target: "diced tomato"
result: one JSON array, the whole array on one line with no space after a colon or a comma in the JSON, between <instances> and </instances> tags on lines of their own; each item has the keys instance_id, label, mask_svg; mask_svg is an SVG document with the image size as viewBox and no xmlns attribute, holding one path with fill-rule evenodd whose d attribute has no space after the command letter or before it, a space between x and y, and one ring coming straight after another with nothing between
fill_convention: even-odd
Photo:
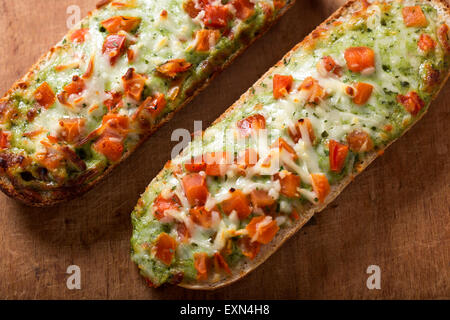
<instances>
[{"instance_id":1,"label":"diced tomato","mask_svg":"<svg viewBox=\"0 0 450 320\"><path fill-rule=\"evenodd\" d=\"M293 83L293 78L290 74L289 76L283 75L275 74L273 78L273 94L275 99L279 99L285 96L286 95L291 91Z\"/></svg>"},{"instance_id":2,"label":"diced tomato","mask_svg":"<svg viewBox=\"0 0 450 320\"><path fill-rule=\"evenodd\" d=\"M111 6L117 8L118 10L122 10L126 8L136 8L136 0L123 0L117 1L118 0L111 2Z\"/></svg>"},{"instance_id":3,"label":"diced tomato","mask_svg":"<svg viewBox=\"0 0 450 320\"><path fill-rule=\"evenodd\" d=\"M47 82L43 82L34 92L34 96L39 105L47 109L54 104L56 98L55 94Z\"/></svg>"},{"instance_id":4,"label":"diced tomato","mask_svg":"<svg viewBox=\"0 0 450 320\"><path fill-rule=\"evenodd\" d=\"M236 16L240 19L244 21L254 14L254 3L253 3L248 0L233 0L231 3L234 7L236 11Z\"/></svg>"},{"instance_id":5,"label":"diced tomato","mask_svg":"<svg viewBox=\"0 0 450 320\"><path fill-rule=\"evenodd\" d=\"M203 205L205 204L208 195L208 191L206 183L206 177L198 173L188 173L182 178L182 182L185 193L187 198L189 202L192 206Z\"/></svg>"},{"instance_id":6,"label":"diced tomato","mask_svg":"<svg viewBox=\"0 0 450 320\"><path fill-rule=\"evenodd\" d=\"M323 203L330 191L330 186L327 177L323 174L311 174L312 182L313 189L316 194L318 199L320 203Z\"/></svg>"},{"instance_id":7,"label":"diced tomato","mask_svg":"<svg viewBox=\"0 0 450 320\"><path fill-rule=\"evenodd\" d=\"M66 85L63 89L68 95L76 94L80 94L85 88L85 83L83 79L82 79L78 76L73 76L72 81L70 84Z\"/></svg>"},{"instance_id":8,"label":"diced tomato","mask_svg":"<svg viewBox=\"0 0 450 320\"><path fill-rule=\"evenodd\" d=\"M136 54L134 53L136 52L131 49L127 49L127 56L129 63L133 62L135 58Z\"/></svg>"},{"instance_id":9,"label":"diced tomato","mask_svg":"<svg viewBox=\"0 0 450 320\"><path fill-rule=\"evenodd\" d=\"M197 271L197 280L207 280L208 276L208 255L205 253L195 253L194 256L194 266Z\"/></svg>"},{"instance_id":10,"label":"diced tomato","mask_svg":"<svg viewBox=\"0 0 450 320\"><path fill-rule=\"evenodd\" d=\"M258 130L267 128L266 127L266 120L264 116L260 114L256 114L252 115L247 117L247 118L240 120L237 122L237 126L241 135L244 137L246 137Z\"/></svg>"},{"instance_id":11,"label":"diced tomato","mask_svg":"<svg viewBox=\"0 0 450 320\"><path fill-rule=\"evenodd\" d=\"M92 56L89 61L88 66L86 69L85 73L82 76L83 79L88 79L92 76L94 69L94 64L95 58L96 57Z\"/></svg>"},{"instance_id":12,"label":"diced tomato","mask_svg":"<svg viewBox=\"0 0 450 320\"><path fill-rule=\"evenodd\" d=\"M0 129L0 150L7 148L9 144L9 138L10 134L5 132Z\"/></svg>"},{"instance_id":13,"label":"diced tomato","mask_svg":"<svg viewBox=\"0 0 450 320\"><path fill-rule=\"evenodd\" d=\"M50 170L52 170L56 169L60 166L61 162L64 158L62 152L56 147L52 145L44 140L40 142L45 146L45 152L43 152L36 154L36 157L39 163L46 168Z\"/></svg>"},{"instance_id":14,"label":"diced tomato","mask_svg":"<svg viewBox=\"0 0 450 320\"><path fill-rule=\"evenodd\" d=\"M364 131L359 129L355 129L347 135L346 139L350 149L351 150L355 152L364 152L371 151L373 148L373 142L368 133Z\"/></svg>"},{"instance_id":15,"label":"diced tomato","mask_svg":"<svg viewBox=\"0 0 450 320\"><path fill-rule=\"evenodd\" d=\"M121 138L125 137L128 133L129 123L129 117L125 115L122 115L114 113L108 113L103 117L102 122L102 127L104 128L104 132L107 134L111 134Z\"/></svg>"},{"instance_id":16,"label":"diced tomato","mask_svg":"<svg viewBox=\"0 0 450 320\"><path fill-rule=\"evenodd\" d=\"M249 149L243 150L239 155L237 159L237 164L240 166L244 169L248 167L254 166L258 161L259 159L259 155L254 149L250 148Z\"/></svg>"},{"instance_id":17,"label":"diced tomato","mask_svg":"<svg viewBox=\"0 0 450 320\"><path fill-rule=\"evenodd\" d=\"M437 32L437 36L440 43L446 54L450 54L450 46L449 37L448 32L449 34L449 29L448 25L444 23L444 24L439 27Z\"/></svg>"},{"instance_id":18,"label":"diced tomato","mask_svg":"<svg viewBox=\"0 0 450 320\"><path fill-rule=\"evenodd\" d=\"M294 208L291 213L290 216L291 219L295 221L299 220L300 218L300 216L297 210Z\"/></svg>"},{"instance_id":19,"label":"diced tomato","mask_svg":"<svg viewBox=\"0 0 450 320\"><path fill-rule=\"evenodd\" d=\"M281 188L280 190L281 194L287 197L291 198L298 197L298 193L297 189L300 187L301 181L300 177L297 175L289 172L285 172L283 175L277 174L275 177L276 180L279 180Z\"/></svg>"},{"instance_id":20,"label":"diced tomato","mask_svg":"<svg viewBox=\"0 0 450 320\"><path fill-rule=\"evenodd\" d=\"M439 70L435 69L431 63L426 63L424 64L423 65L423 73L422 77L426 85L424 89L429 92L432 92L435 87L440 83L441 76L441 72Z\"/></svg>"},{"instance_id":21,"label":"diced tomato","mask_svg":"<svg viewBox=\"0 0 450 320\"><path fill-rule=\"evenodd\" d=\"M206 167L206 164L203 158L203 156L196 156L198 157L194 157L189 160L184 164L187 171L194 172L196 172L205 171Z\"/></svg>"},{"instance_id":22,"label":"diced tomato","mask_svg":"<svg viewBox=\"0 0 450 320\"><path fill-rule=\"evenodd\" d=\"M231 271L228 265L228 264L221 254L218 252L217 251L214 255L214 261L215 269L218 271L222 269L226 272L226 273L231 274Z\"/></svg>"},{"instance_id":23,"label":"diced tomato","mask_svg":"<svg viewBox=\"0 0 450 320\"><path fill-rule=\"evenodd\" d=\"M198 14L199 14L201 10L197 8L196 9L196 4L194 0L188 0L183 2L183 8L186 13L192 18L196 18Z\"/></svg>"},{"instance_id":24,"label":"diced tomato","mask_svg":"<svg viewBox=\"0 0 450 320\"><path fill-rule=\"evenodd\" d=\"M69 143L73 143L79 140L80 140L82 131L84 130L84 128L86 120L82 118L74 118L72 119L61 119L59 122L61 129L59 136L61 139Z\"/></svg>"},{"instance_id":25,"label":"diced tomato","mask_svg":"<svg viewBox=\"0 0 450 320\"><path fill-rule=\"evenodd\" d=\"M110 33L112 34L117 33L121 31L129 32L135 30L139 25L141 21L141 18L135 17L116 16L105 20L101 22L102 26Z\"/></svg>"},{"instance_id":26,"label":"diced tomato","mask_svg":"<svg viewBox=\"0 0 450 320\"><path fill-rule=\"evenodd\" d=\"M366 47L352 47L347 49L346 50L344 55L345 61L346 59L347 67L353 72L362 73L362 72L366 73L370 73L374 71L375 65L375 55L374 51L370 48Z\"/></svg>"},{"instance_id":27,"label":"diced tomato","mask_svg":"<svg viewBox=\"0 0 450 320\"><path fill-rule=\"evenodd\" d=\"M436 43L431 36L430 36L426 34L421 34L421 35L418 42L418 46L422 52L427 53L435 49L436 45Z\"/></svg>"},{"instance_id":28,"label":"diced tomato","mask_svg":"<svg viewBox=\"0 0 450 320\"><path fill-rule=\"evenodd\" d=\"M94 145L94 149L98 152L102 154L112 162L116 162L120 160L123 154L124 150L122 139L118 138L114 136L106 135L102 135L97 141Z\"/></svg>"},{"instance_id":29,"label":"diced tomato","mask_svg":"<svg viewBox=\"0 0 450 320\"><path fill-rule=\"evenodd\" d=\"M253 190L250 195L251 202L254 207L262 208L270 206L274 204L275 203L275 199L269 195L267 191L261 190Z\"/></svg>"},{"instance_id":30,"label":"diced tomato","mask_svg":"<svg viewBox=\"0 0 450 320\"><path fill-rule=\"evenodd\" d=\"M180 241L185 243L189 241L190 235L189 231L187 228L185 223L183 222L179 223L177 223L177 231L178 237Z\"/></svg>"},{"instance_id":31,"label":"diced tomato","mask_svg":"<svg viewBox=\"0 0 450 320\"><path fill-rule=\"evenodd\" d=\"M315 79L311 77L307 77L302 83L299 88L301 91L306 93L305 97L307 102L313 104L317 104L319 103L326 97L326 93L323 87L319 84L318 80Z\"/></svg>"},{"instance_id":32,"label":"diced tomato","mask_svg":"<svg viewBox=\"0 0 450 320\"><path fill-rule=\"evenodd\" d=\"M287 141L280 137L280 138L277 139L272 145L273 148L278 148L281 153L284 149L286 151L292 156L293 160L297 160L298 158L298 156L296 152L292 147Z\"/></svg>"},{"instance_id":33,"label":"diced tomato","mask_svg":"<svg viewBox=\"0 0 450 320\"><path fill-rule=\"evenodd\" d=\"M246 227L248 234L252 241L255 241L262 244L268 244L275 236L279 229L277 222L273 220L271 216L257 216L259 217L254 217Z\"/></svg>"},{"instance_id":34,"label":"diced tomato","mask_svg":"<svg viewBox=\"0 0 450 320\"><path fill-rule=\"evenodd\" d=\"M108 111L111 111L115 109L115 108L119 108L122 103L122 93L118 92L110 92L111 98L106 100L103 102L104 104L108 109Z\"/></svg>"},{"instance_id":35,"label":"diced tomato","mask_svg":"<svg viewBox=\"0 0 450 320\"><path fill-rule=\"evenodd\" d=\"M232 155L226 152L212 152L206 154L205 159L206 163L206 167L205 171L208 176L224 176L229 167L233 163L233 159Z\"/></svg>"},{"instance_id":36,"label":"diced tomato","mask_svg":"<svg viewBox=\"0 0 450 320\"><path fill-rule=\"evenodd\" d=\"M135 72L134 68L130 68L127 72L122 78L124 89L127 96L137 101L141 100L142 93L144 89L146 78L146 77L142 75Z\"/></svg>"},{"instance_id":37,"label":"diced tomato","mask_svg":"<svg viewBox=\"0 0 450 320\"><path fill-rule=\"evenodd\" d=\"M369 99L371 95L373 90L373 86L371 84L360 82L358 82L355 87L356 91L356 92L353 98L353 102L356 104L360 105L364 105Z\"/></svg>"},{"instance_id":38,"label":"diced tomato","mask_svg":"<svg viewBox=\"0 0 450 320\"><path fill-rule=\"evenodd\" d=\"M108 35L105 40L103 45L102 52L102 53L107 55L108 56L110 60L110 64L113 65L117 62L118 58L123 54L125 50L126 36L122 35L118 35L112 34L114 35Z\"/></svg>"},{"instance_id":39,"label":"diced tomato","mask_svg":"<svg viewBox=\"0 0 450 320\"><path fill-rule=\"evenodd\" d=\"M397 101L404 106L404 107L408 112L414 116L416 116L419 112L425 105L425 103L416 92L412 91L405 95L398 95L397 97Z\"/></svg>"},{"instance_id":40,"label":"diced tomato","mask_svg":"<svg viewBox=\"0 0 450 320\"><path fill-rule=\"evenodd\" d=\"M241 250L243 255L247 257L251 260L253 260L259 252L261 245L259 242L252 242L250 238L247 236L244 237L239 239L238 242L238 246L239 246Z\"/></svg>"},{"instance_id":41,"label":"diced tomato","mask_svg":"<svg viewBox=\"0 0 450 320\"><path fill-rule=\"evenodd\" d=\"M216 45L217 42L220 37L220 30L202 29L196 32L196 50L200 52L206 52Z\"/></svg>"},{"instance_id":42,"label":"diced tomato","mask_svg":"<svg viewBox=\"0 0 450 320\"><path fill-rule=\"evenodd\" d=\"M84 29L79 29L72 32L69 37L72 42L76 42L81 43L85 41L85 37L89 30L88 28L82 28Z\"/></svg>"},{"instance_id":43,"label":"diced tomato","mask_svg":"<svg viewBox=\"0 0 450 320\"><path fill-rule=\"evenodd\" d=\"M173 195L169 198L167 199L165 198L160 194L155 200L153 204L153 209L154 209L153 213L156 219L159 220L163 219L165 216L165 211L168 210L178 210L181 206L179 198L175 195Z\"/></svg>"},{"instance_id":44,"label":"diced tomato","mask_svg":"<svg viewBox=\"0 0 450 320\"><path fill-rule=\"evenodd\" d=\"M245 219L250 215L251 211L250 205L249 201L247 197L242 191L238 190L230 190L231 194L230 198L222 202L221 206L225 214L230 215L235 210L241 220Z\"/></svg>"},{"instance_id":45,"label":"diced tomato","mask_svg":"<svg viewBox=\"0 0 450 320\"><path fill-rule=\"evenodd\" d=\"M145 126L149 125L149 120L154 121L163 111L167 103L164 94L160 93L155 94L157 95L147 97L145 101L140 105L136 113L136 117L138 117L140 123Z\"/></svg>"},{"instance_id":46,"label":"diced tomato","mask_svg":"<svg viewBox=\"0 0 450 320\"><path fill-rule=\"evenodd\" d=\"M169 61L162 65L158 67L157 66L157 71L163 75L171 78L175 78L179 73L183 73L191 68L192 64L188 62L184 59L175 59Z\"/></svg>"},{"instance_id":47,"label":"diced tomato","mask_svg":"<svg viewBox=\"0 0 450 320\"><path fill-rule=\"evenodd\" d=\"M286 4L286 0L274 0L273 5L274 3L274 7L277 11L278 10L282 9L285 5Z\"/></svg>"},{"instance_id":48,"label":"diced tomato","mask_svg":"<svg viewBox=\"0 0 450 320\"><path fill-rule=\"evenodd\" d=\"M157 238L154 245L153 250L155 257L159 259L163 263L168 266L171 265L172 261L174 257L177 244L176 240L169 235L163 231Z\"/></svg>"},{"instance_id":49,"label":"diced tomato","mask_svg":"<svg viewBox=\"0 0 450 320\"><path fill-rule=\"evenodd\" d=\"M342 67L337 64L334 59L330 56L325 56L319 61L317 65L317 69L320 75L325 76L332 74L339 76L343 75L342 74Z\"/></svg>"},{"instance_id":50,"label":"diced tomato","mask_svg":"<svg viewBox=\"0 0 450 320\"><path fill-rule=\"evenodd\" d=\"M212 212L207 210L204 206L200 206L199 208L198 206L191 209L190 210L190 216L192 221L197 224L205 228L210 228L211 226L212 220Z\"/></svg>"},{"instance_id":51,"label":"diced tomato","mask_svg":"<svg viewBox=\"0 0 450 320\"><path fill-rule=\"evenodd\" d=\"M225 6L216 6L208 5L205 9L205 14L203 18L203 21L206 27L217 28L223 28L227 26L229 21L231 17L230 13L227 7Z\"/></svg>"},{"instance_id":52,"label":"diced tomato","mask_svg":"<svg viewBox=\"0 0 450 320\"><path fill-rule=\"evenodd\" d=\"M425 27L429 24L428 23L427 19L420 6L407 6L402 9L402 12L404 23L407 27Z\"/></svg>"},{"instance_id":53,"label":"diced tomato","mask_svg":"<svg viewBox=\"0 0 450 320\"><path fill-rule=\"evenodd\" d=\"M290 136L296 144L302 138L301 127L307 126L306 127L306 129L308 133L310 142L314 143L315 139L316 139L314 130L311 121L307 118L303 118L305 119L300 119L295 123L294 128L290 128L289 127L288 132Z\"/></svg>"},{"instance_id":54,"label":"diced tomato","mask_svg":"<svg viewBox=\"0 0 450 320\"><path fill-rule=\"evenodd\" d=\"M334 140L330 140L329 143L329 158L330 170L336 172L341 172L345 164L345 161L347 157L349 149L348 146L342 144Z\"/></svg>"}]
</instances>

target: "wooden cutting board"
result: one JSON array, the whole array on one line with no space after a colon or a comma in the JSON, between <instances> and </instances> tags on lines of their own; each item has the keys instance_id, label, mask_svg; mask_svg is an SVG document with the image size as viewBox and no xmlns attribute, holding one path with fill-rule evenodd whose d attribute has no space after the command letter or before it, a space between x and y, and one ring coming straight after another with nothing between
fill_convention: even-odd
<instances>
[{"instance_id":1,"label":"wooden cutting board","mask_svg":"<svg viewBox=\"0 0 450 320\"><path fill-rule=\"evenodd\" d=\"M297 0L296 4L279 23L240 57L182 112L160 130L139 150L107 179L93 190L79 199L48 209L27 208L0 193L0 298L81 299L87 298L102 299L118 298L129 299L250 299L389 298L450 298L450 183L449 138L450 85L446 86L430 109L429 114L404 137L396 143L364 173L356 179L330 207L318 215L264 264L238 283L214 292L197 292L171 287L156 290L148 288L129 257L131 228L129 216L140 194L169 158L172 146L177 142L170 142L172 131L177 128L193 129L193 120L202 120L206 127L229 106L269 68L318 24L333 12L345 0ZM67 8L74 3L80 7L83 16L95 7L95 0L0 0L0 92L5 92L34 62L66 33ZM68 290L66 268L75 264L81 268L81 290ZM381 290L369 290L366 285L369 265L378 265L381 271Z\"/></svg>"}]
</instances>

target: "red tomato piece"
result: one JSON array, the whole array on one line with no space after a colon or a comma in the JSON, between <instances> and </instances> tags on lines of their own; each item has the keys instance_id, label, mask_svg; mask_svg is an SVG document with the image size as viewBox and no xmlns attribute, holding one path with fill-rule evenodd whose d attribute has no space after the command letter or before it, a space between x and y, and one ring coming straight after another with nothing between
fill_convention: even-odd
<instances>
[{"instance_id":1,"label":"red tomato piece","mask_svg":"<svg viewBox=\"0 0 450 320\"><path fill-rule=\"evenodd\" d=\"M163 263L168 266L171 264L174 257L177 244L176 240L169 235L163 231L158 237L155 242L153 249L156 258L157 258Z\"/></svg>"},{"instance_id":2,"label":"red tomato piece","mask_svg":"<svg viewBox=\"0 0 450 320\"><path fill-rule=\"evenodd\" d=\"M158 67L157 66L157 71L163 75L168 77L171 78L175 78L179 73L183 73L191 68L192 64L188 62L184 59L175 59L169 61L162 65Z\"/></svg>"},{"instance_id":3,"label":"red tomato piece","mask_svg":"<svg viewBox=\"0 0 450 320\"><path fill-rule=\"evenodd\" d=\"M419 112L425 105L425 103L416 92L412 91L405 95L398 95L397 97L397 101L404 106L404 107L408 112L414 116L416 116Z\"/></svg>"},{"instance_id":4,"label":"red tomato piece","mask_svg":"<svg viewBox=\"0 0 450 320\"><path fill-rule=\"evenodd\" d=\"M208 261L209 259L207 254L205 253L195 253L194 256L194 266L197 271L197 280L207 280L208 276Z\"/></svg>"},{"instance_id":5,"label":"red tomato piece","mask_svg":"<svg viewBox=\"0 0 450 320\"><path fill-rule=\"evenodd\" d=\"M217 29L226 27L231 17L230 13L227 7L223 6L216 6L208 5L205 9L205 14L203 18L203 21L206 27L217 28Z\"/></svg>"},{"instance_id":6,"label":"red tomato piece","mask_svg":"<svg viewBox=\"0 0 450 320\"><path fill-rule=\"evenodd\" d=\"M277 232L278 232L279 228L276 222L269 216L257 216L259 217L254 217L246 227L246 229L250 238L255 241L262 244L268 244L273 239Z\"/></svg>"},{"instance_id":7,"label":"red tomato piece","mask_svg":"<svg viewBox=\"0 0 450 320\"><path fill-rule=\"evenodd\" d=\"M371 151L373 148L373 142L368 133L364 131L359 129L355 129L347 135L346 139L350 149L351 150L355 152L364 152Z\"/></svg>"},{"instance_id":8,"label":"red tomato piece","mask_svg":"<svg viewBox=\"0 0 450 320\"><path fill-rule=\"evenodd\" d=\"M185 162L185 166L186 170L192 172L196 172L205 171L206 167L206 164L204 160L203 156L198 156L190 159L189 161Z\"/></svg>"},{"instance_id":9,"label":"red tomato piece","mask_svg":"<svg viewBox=\"0 0 450 320\"><path fill-rule=\"evenodd\" d=\"M299 176L289 172L288 172L283 175L283 177L279 174L276 175L274 179L279 180L281 188L280 193L285 196L291 198L298 197L299 195L297 190L300 186L301 182L301 180Z\"/></svg>"},{"instance_id":10,"label":"red tomato piece","mask_svg":"<svg viewBox=\"0 0 450 320\"><path fill-rule=\"evenodd\" d=\"M312 182L313 189L316 194L318 199L320 203L323 203L325 199L328 195L330 191L330 186L327 177L323 174L311 174Z\"/></svg>"},{"instance_id":11,"label":"red tomato piece","mask_svg":"<svg viewBox=\"0 0 450 320\"><path fill-rule=\"evenodd\" d=\"M429 24L428 23L427 19L420 6L407 6L402 9L402 12L404 23L407 27L425 27Z\"/></svg>"},{"instance_id":12,"label":"red tomato piece","mask_svg":"<svg viewBox=\"0 0 450 320\"><path fill-rule=\"evenodd\" d=\"M212 220L212 212L207 210L204 206L199 206L201 207L195 207L191 209L190 210L190 217L193 222L205 228L210 228L211 226Z\"/></svg>"},{"instance_id":13,"label":"red tomato piece","mask_svg":"<svg viewBox=\"0 0 450 320\"><path fill-rule=\"evenodd\" d=\"M56 98L55 94L47 82L43 82L34 92L34 96L39 105L47 109L54 104Z\"/></svg>"},{"instance_id":14,"label":"red tomato piece","mask_svg":"<svg viewBox=\"0 0 450 320\"><path fill-rule=\"evenodd\" d=\"M244 21L246 20L254 14L254 4L248 0L233 0L231 3L234 7L236 11L236 16L240 19Z\"/></svg>"},{"instance_id":15,"label":"red tomato piece","mask_svg":"<svg viewBox=\"0 0 450 320\"><path fill-rule=\"evenodd\" d=\"M307 118L303 119L300 119L295 123L294 128L290 128L289 127L288 132L290 136L296 144L302 138L301 127L306 125L306 129L308 133L310 142L314 144L315 138L316 140L314 129L313 129L311 121Z\"/></svg>"},{"instance_id":16,"label":"red tomato piece","mask_svg":"<svg viewBox=\"0 0 450 320\"><path fill-rule=\"evenodd\" d=\"M254 207L262 208L270 206L274 204L275 203L275 199L269 195L267 191L261 190L253 190L250 195L251 202Z\"/></svg>"},{"instance_id":17,"label":"red tomato piece","mask_svg":"<svg viewBox=\"0 0 450 320\"><path fill-rule=\"evenodd\" d=\"M72 32L69 37L72 42L78 43L82 43L85 41L85 37L89 30L88 28L82 28L84 29L79 29Z\"/></svg>"},{"instance_id":18,"label":"red tomato piece","mask_svg":"<svg viewBox=\"0 0 450 320\"><path fill-rule=\"evenodd\" d=\"M329 156L330 170L336 172L341 172L345 164L345 161L347 157L349 149L348 146L342 144L334 140L330 140L329 143Z\"/></svg>"},{"instance_id":19,"label":"red tomato piece","mask_svg":"<svg viewBox=\"0 0 450 320\"><path fill-rule=\"evenodd\" d=\"M431 36L430 36L426 34L421 34L421 35L418 42L418 47L425 53L427 53L435 49L436 45L436 43Z\"/></svg>"},{"instance_id":20,"label":"red tomato piece","mask_svg":"<svg viewBox=\"0 0 450 320\"><path fill-rule=\"evenodd\" d=\"M250 238L247 236L244 237L239 239L238 242L238 246L240 247L242 254L252 260L256 257L259 252L261 245L259 242L252 242Z\"/></svg>"},{"instance_id":21,"label":"red tomato piece","mask_svg":"<svg viewBox=\"0 0 450 320\"><path fill-rule=\"evenodd\" d=\"M374 51L370 48L366 47L353 47L346 49L344 56L348 67L350 71L359 73L364 72L369 72L374 70L375 64L375 55Z\"/></svg>"},{"instance_id":22,"label":"red tomato piece","mask_svg":"<svg viewBox=\"0 0 450 320\"><path fill-rule=\"evenodd\" d=\"M168 199L165 198L160 194L155 200L153 204L153 210L154 208L153 214L157 220L162 220L165 216L165 211L168 210L178 210L181 206L181 204L179 198L175 195L173 195Z\"/></svg>"},{"instance_id":23,"label":"red tomato piece","mask_svg":"<svg viewBox=\"0 0 450 320\"><path fill-rule=\"evenodd\" d=\"M107 55L108 56L110 60L110 64L113 65L117 62L118 58L124 53L125 49L126 40L126 36L113 34L114 35L108 35L105 40L103 45L102 52L102 53Z\"/></svg>"},{"instance_id":24,"label":"red tomato piece","mask_svg":"<svg viewBox=\"0 0 450 320\"><path fill-rule=\"evenodd\" d=\"M205 171L208 176L224 176L229 167L233 163L233 159L232 155L226 152L213 152L206 154L205 159L206 163L206 167Z\"/></svg>"},{"instance_id":25,"label":"red tomato piece","mask_svg":"<svg viewBox=\"0 0 450 320\"><path fill-rule=\"evenodd\" d=\"M135 17L116 16L105 20L101 22L102 26L110 33L112 34L117 33L120 31L130 32L137 28L141 22L141 18Z\"/></svg>"},{"instance_id":26,"label":"red tomato piece","mask_svg":"<svg viewBox=\"0 0 450 320\"><path fill-rule=\"evenodd\" d=\"M244 137L246 137L258 130L267 128L266 127L266 120L264 116L260 114L256 114L248 117L237 122L237 126L241 135Z\"/></svg>"},{"instance_id":27,"label":"red tomato piece","mask_svg":"<svg viewBox=\"0 0 450 320\"><path fill-rule=\"evenodd\" d=\"M293 83L293 78L290 74L289 76L283 75L275 74L273 78L273 94L275 99L279 99L285 96L286 95L291 91Z\"/></svg>"},{"instance_id":28,"label":"red tomato piece","mask_svg":"<svg viewBox=\"0 0 450 320\"><path fill-rule=\"evenodd\" d=\"M81 138L81 134L84 129L85 124L86 120L81 118L74 118L72 119L61 119L59 122L61 129L59 136L61 139L69 143L73 143L79 141Z\"/></svg>"},{"instance_id":29,"label":"red tomato piece","mask_svg":"<svg viewBox=\"0 0 450 320\"><path fill-rule=\"evenodd\" d=\"M355 104L362 105L366 104L368 100L369 100L373 90L373 86L371 84L360 82L358 82L355 87L356 91L356 92L353 98L353 101Z\"/></svg>"},{"instance_id":30,"label":"red tomato piece","mask_svg":"<svg viewBox=\"0 0 450 320\"><path fill-rule=\"evenodd\" d=\"M130 68L127 72L122 78L125 94L129 97L137 101L141 100L142 93L144 89L146 78L146 77L142 75L135 72L134 68Z\"/></svg>"},{"instance_id":31,"label":"red tomato piece","mask_svg":"<svg viewBox=\"0 0 450 320\"><path fill-rule=\"evenodd\" d=\"M230 190L232 196L226 200L222 202L221 206L225 214L230 215L235 210L241 220L245 219L250 215L251 211L250 205L249 201L247 197L242 191L238 190Z\"/></svg>"},{"instance_id":32,"label":"red tomato piece","mask_svg":"<svg viewBox=\"0 0 450 320\"><path fill-rule=\"evenodd\" d=\"M208 195L208 191L206 183L206 177L198 173L188 173L182 178L182 182L185 193L187 198L189 202L192 206L204 205L206 201Z\"/></svg>"}]
</instances>

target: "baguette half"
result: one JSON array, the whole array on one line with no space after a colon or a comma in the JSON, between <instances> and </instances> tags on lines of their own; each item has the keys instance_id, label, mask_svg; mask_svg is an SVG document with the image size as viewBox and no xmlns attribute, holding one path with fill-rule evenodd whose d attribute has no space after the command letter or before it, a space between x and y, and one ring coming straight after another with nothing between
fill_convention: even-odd
<instances>
[{"instance_id":1,"label":"baguette half","mask_svg":"<svg viewBox=\"0 0 450 320\"><path fill-rule=\"evenodd\" d=\"M240 279L260 265L316 213L322 210L338 196L340 192L384 150L408 130L423 116L449 76L449 58L448 25L450 21L450 11L446 2L437 0L379 1L350 0L294 48L203 133L202 137L195 140L177 157L171 160L149 186L139 201L133 213L132 257L150 286L157 287L165 283L177 284L185 288L208 290L220 288ZM269 132L266 148L257 149L256 163L242 162L241 152L257 147L263 128ZM236 139L231 149L225 148L226 142L219 134L230 129ZM231 153L232 162L220 162L210 154ZM280 160L274 171L267 169L271 154ZM244 136L246 143L240 143Z\"/></svg>"},{"instance_id":2,"label":"baguette half","mask_svg":"<svg viewBox=\"0 0 450 320\"><path fill-rule=\"evenodd\" d=\"M270 0L234 0L224 4L214 1L186 0L122 0L118 1L100 1L96 8L33 66L29 72L10 89L0 101L0 187L6 194L31 206L49 206L78 196L92 188L124 160L154 132L205 87L222 70L228 65L292 6L293 0L274 1Z\"/></svg>"}]
</instances>

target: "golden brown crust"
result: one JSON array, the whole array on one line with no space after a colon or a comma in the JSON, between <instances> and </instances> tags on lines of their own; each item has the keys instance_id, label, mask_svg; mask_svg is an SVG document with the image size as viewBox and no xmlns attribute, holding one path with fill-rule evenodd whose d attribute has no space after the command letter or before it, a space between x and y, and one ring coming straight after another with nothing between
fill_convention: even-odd
<instances>
[{"instance_id":1,"label":"golden brown crust","mask_svg":"<svg viewBox=\"0 0 450 320\"><path fill-rule=\"evenodd\" d=\"M240 272L234 274L217 282L211 283L200 283L190 284L182 283L178 285L186 289L200 290L215 290L229 285L241 279L262 264L290 238L308 222L312 218L314 214L319 212L326 208L342 191L348 185L353 181L355 177L371 164L380 154L379 152L373 152L367 156L361 166L361 170L357 173L346 178L338 184L331 187L331 190L326 202L318 205L311 205L295 224L295 225L287 230L281 230L272 241L271 243L263 247L257 257L250 262L246 261L239 267ZM289 58L299 47L303 46L310 36L321 28L327 26L333 21L344 15L350 10L354 9L360 0L349 0L333 14L313 31L310 35L292 49L273 67L266 72L252 87L256 87L262 82L267 75L273 72L275 68L282 65L284 60ZM214 124L224 119L236 108L238 108L245 99L253 94L250 89L241 96L241 97L214 122ZM426 0L432 3L438 8L441 8L440 13L442 17L443 15L448 23L450 19L450 7L446 0ZM432 100L434 100L441 90L450 76L450 71L441 83ZM408 129L403 132L402 136L410 129L424 116L426 111L411 124ZM397 140L392 140L384 149L386 149Z\"/></svg>"},{"instance_id":2,"label":"golden brown crust","mask_svg":"<svg viewBox=\"0 0 450 320\"><path fill-rule=\"evenodd\" d=\"M202 84L176 109L167 115L154 127L146 133L136 146L125 153L120 161L112 165L93 181L86 185L77 186L76 188L66 188L56 191L48 191L45 196L41 196L39 202L31 190L22 189L22 193L18 191L10 179L3 175L0 175L0 189L10 197L19 200L28 206L41 207L53 206L62 202L71 200L85 193L91 189L106 177L115 168L126 159L152 135L157 130L168 121L180 110L184 107L197 95L208 86L211 81L227 67L255 41L261 37L274 23L278 21L295 2L295 0L291 0L278 14L275 18L266 25L257 36L252 39L239 50L230 57L223 65L216 69L212 75ZM2 99L9 97L16 89L20 88L20 85L36 71L38 71L41 65L48 59L49 59L56 50L59 44L57 44L39 59L22 78L15 83ZM71 31L77 29L76 25ZM101 7L101 6L92 12L93 13Z\"/></svg>"}]
</instances>

